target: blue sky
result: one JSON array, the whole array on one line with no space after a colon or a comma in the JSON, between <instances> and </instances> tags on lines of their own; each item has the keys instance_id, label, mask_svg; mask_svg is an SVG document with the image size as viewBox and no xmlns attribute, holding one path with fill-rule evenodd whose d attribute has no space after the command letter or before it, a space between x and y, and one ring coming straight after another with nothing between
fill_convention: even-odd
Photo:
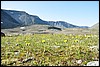
<instances>
[{"instance_id":1,"label":"blue sky","mask_svg":"<svg viewBox=\"0 0 100 67\"><path fill-rule=\"evenodd\" d=\"M82 26L89 26L89 27L97 23L98 21L99 23L99 1L1 1L1 9L13 10L24 11L28 13L29 14L36 15L40 17L42 19L48 21L65 21L72 24Z\"/></svg>"}]
</instances>

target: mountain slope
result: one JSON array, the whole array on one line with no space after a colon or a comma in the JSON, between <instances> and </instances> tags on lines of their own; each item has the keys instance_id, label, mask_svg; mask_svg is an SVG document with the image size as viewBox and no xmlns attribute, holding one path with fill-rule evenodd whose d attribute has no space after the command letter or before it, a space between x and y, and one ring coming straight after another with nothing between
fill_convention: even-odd
<instances>
[{"instance_id":1,"label":"mountain slope","mask_svg":"<svg viewBox=\"0 0 100 67\"><path fill-rule=\"evenodd\" d=\"M16 27L20 25L20 23L19 23L13 18L5 12L6 11L1 10L1 20L2 24L1 22L1 28L11 28Z\"/></svg>"},{"instance_id":2,"label":"mountain slope","mask_svg":"<svg viewBox=\"0 0 100 67\"><path fill-rule=\"evenodd\" d=\"M1 24L1 28L14 28L18 26L25 26L37 24L48 25L62 28L89 28L86 26L79 26L75 25L62 21L55 21L57 22L53 21L45 21L41 19L37 16L33 15L29 15L29 14L23 11L7 10L2 9L1 12L1 21L4 23Z\"/></svg>"},{"instance_id":3,"label":"mountain slope","mask_svg":"<svg viewBox=\"0 0 100 67\"><path fill-rule=\"evenodd\" d=\"M33 24L29 14L23 11L19 11L11 10L4 10L5 12L13 18L22 25L29 25Z\"/></svg>"},{"instance_id":4,"label":"mountain slope","mask_svg":"<svg viewBox=\"0 0 100 67\"><path fill-rule=\"evenodd\" d=\"M89 28L93 29L98 30L99 30L99 23L97 23L95 24Z\"/></svg>"}]
</instances>

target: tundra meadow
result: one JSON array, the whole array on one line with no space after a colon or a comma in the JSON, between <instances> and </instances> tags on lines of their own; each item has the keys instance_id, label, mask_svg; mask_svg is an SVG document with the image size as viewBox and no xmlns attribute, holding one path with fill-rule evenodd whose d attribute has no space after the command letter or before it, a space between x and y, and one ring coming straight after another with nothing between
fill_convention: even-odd
<instances>
[{"instance_id":1,"label":"tundra meadow","mask_svg":"<svg viewBox=\"0 0 100 67\"><path fill-rule=\"evenodd\" d=\"M99 51L98 53L96 49L89 48L92 46L94 46L97 45L99 42L99 35L91 34L85 34L75 35L71 34L67 35L63 34L36 34L32 35L26 34L27 35L10 36L12 37L7 36L5 37L1 37L1 65L4 66L83 66L87 64L87 62L97 60L99 59Z\"/></svg>"}]
</instances>

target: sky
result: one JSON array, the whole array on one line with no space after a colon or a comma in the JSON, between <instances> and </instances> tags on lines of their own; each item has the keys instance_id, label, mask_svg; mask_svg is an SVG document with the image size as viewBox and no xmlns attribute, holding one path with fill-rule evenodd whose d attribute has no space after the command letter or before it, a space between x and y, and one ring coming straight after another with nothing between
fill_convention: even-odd
<instances>
[{"instance_id":1,"label":"sky","mask_svg":"<svg viewBox=\"0 0 100 67\"><path fill-rule=\"evenodd\" d=\"M75 25L82 26L88 26L90 27L95 24L99 22L99 1L1 1L1 9L13 10L24 11L28 13L28 14L40 16L38 17L42 19L42 20L49 21L64 21Z\"/></svg>"}]
</instances>

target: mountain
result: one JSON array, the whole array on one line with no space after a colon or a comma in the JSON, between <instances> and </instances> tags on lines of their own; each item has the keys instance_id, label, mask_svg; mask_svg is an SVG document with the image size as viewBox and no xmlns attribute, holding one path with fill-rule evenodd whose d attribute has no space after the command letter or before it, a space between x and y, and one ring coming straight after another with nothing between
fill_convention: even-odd
<instances>
[{"instance_id":1,"label":"mountain","mask_svg":"<svg viewBox=\"0 0 100 67\"><path fill-rule=\"evenodd\" d=\"M1 12L1 20L2 24L1 22L1 28L11 28L16 27L20 25L20 23L19 23L8 14L4 11L2 9Z\"/></svg>"},{"instance_id":2,"label":"mountain","mask_svg":"<svg viewBox=\"0 0 100 67\"><path fill-rule=\"evenodd\" d=\"M64 21L45 21L41 19L37 16L35 15L31 15L27 13L24 11L9 10L2 9L1 10L1 28L3 29L7 28L5 29L10 28L12 28L24 26L28 26L36 24L47 25L56 27L65 28L89 28L86 26L79 26L68 23Z\"/></svg>"},{"instance_id":3,"label":"mountain","mask_svg":"<svg viewBox=\"0 0 100 67\"><path fill-rule=\"evenodd\" d=\"M94 24L94 25L90 27L90 29L99 30L99 23L98 23Z\"/></svg>"}]
</instances>

